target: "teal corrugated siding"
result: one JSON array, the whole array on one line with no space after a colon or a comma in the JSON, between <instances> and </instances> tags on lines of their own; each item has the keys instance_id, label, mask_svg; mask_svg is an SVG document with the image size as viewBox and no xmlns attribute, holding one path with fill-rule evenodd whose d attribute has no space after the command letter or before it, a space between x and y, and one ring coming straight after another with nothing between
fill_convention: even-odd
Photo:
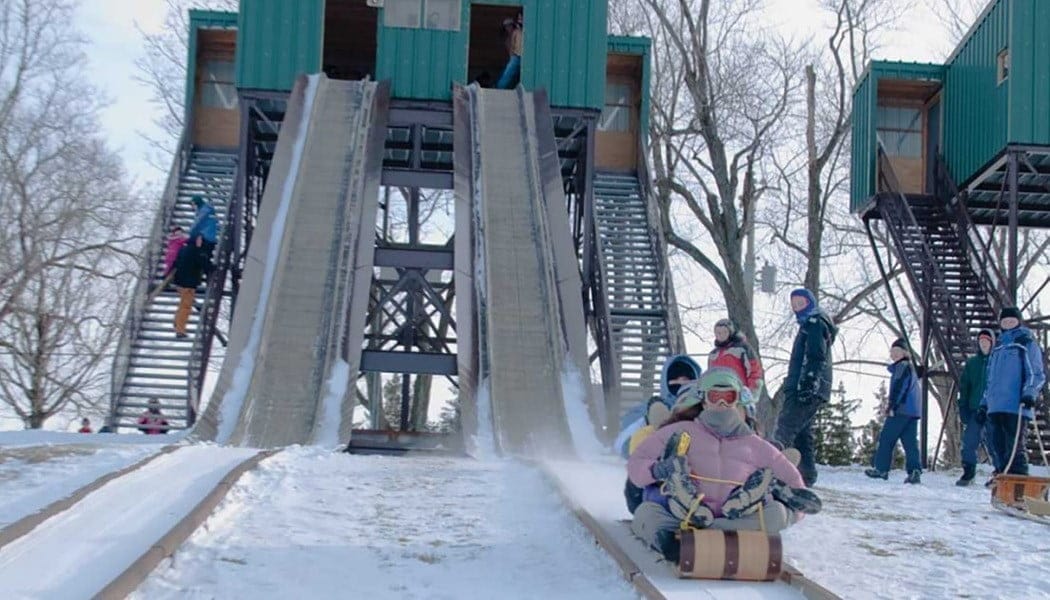
<instances>
[{"instance_id":1,"label":"teal corrugated siding","mask_svg":"<svg viewBox=\"0 0 1050 600\"><path fill-rule=\"evenodd\" d=\"M1029 144L1050 144L1050 38L1046 31L1050 21L1050 3L1045 0L1011 0L1010 73L1008 80L1009 107L1007 141L1012 143Z\"/></svg>"},{"instance_id":2,"label":"teal corrugated siding","mask_svg":"<svg viewBox=\"0 0 1050 600\"><path fill-rule=\"evenodd\" d=\"M874 136L876 107L877 79L869 69L854 90L852 110L851 161L850 199L850 209L855 212L871 197L875 189L875 179L876 145Z\"/></svg>"},{"instance_id":3,"label":"teal corrugated siding","mask_svg":"<svg viewBox=\"0 0 1050 600\"><path fill-rule=\"evenodd\" d=\"M1008 45L1009 33L1009 1L1000 0L987 13L956 52L948 68L944 91L944 147L946 161L953 178L960 182L967 180L1001 151L1007 142L1008 92L1009 84L997 85L997 57L1000 51Z\"/></svg>"},{"instance_id":4,"label":"teal corrugated siding","mask_svg":"<svg viewBox=\"0 0 1050 600\"><path fill-rule=\"evenodd\" d=\"M601 109L604 101L607 17L607 0L481 0L476 4L521 6L525 25L525 42L521 81L527 89L546 88L551 106ZM414 29L384 28L381 14L378 41L376 79L391 79L393 98L447 101L451 99L451 84L466 82L470 24L469 2L464 1L460 32Z\"/></svg>"},{"instance_id":5,"label":"teal corrugated siding","mask_svg":"<svg viewBox=\"0 0 1050 600\"><path fill-rule=\"evenodd\" d=\"M196 74L196 58L198 47L198 29L236 29L238 22L238 13L203 10L189 10L190 25L188 34L185 90L184 105L184 123L189 123L189 113L192 109L195 94Z\"/></svg>"},{"instance_id":6,"label":"teal corrugated siding","mask_svg":"<svg viewBox=\"0 0 1050 600\"><path fill-rule=\"evenodd\" d=\"M642 79L641 84L640 129L643 139L647 143L649 128L651 103L650 90L651 64L651 39L644 37L608 36L607 54L617 54L638 55L642 57Z\"/></svg>"},{"instance_id":7,"label":"teal corrugated siding","mask_svg":"<svg viewBox=\"0 0 1050 600\"><path fill-rule=\"evenodd\" d=\"M391 80L391 97L411 99L451 101L451 83L466 83L469 36L469 2L463 2L460 31L395 28L382 27L384 17L381 10L378 19L379 24L376 75L377 80Z\"/></svg>"},{"instance_id":8,"label":"teal corrugated siding","mask_svg":"<svg viewBox=\"0 0 1050 600\"><path fill-rule=\"evenodd\" d=\"M324 0L241 0L238 24L240 35L238 42L236 67L237 87L243 89L290 91L298 75L320 72L321 68L324 15Z\"/></svg>"},{"instance_id":9,"label":"teal corrugated siding","mask_svg":"<svg viewBox=\"0 0 1050 600\"><path fill-rule=\"evenodd\" d=\"M852 109L850 205L851 211L858 211L876 191L876 181L877 139L876 135L877 123L878 81L883 80L914 80L943 81L945 77L945 67L941 65L922 63L910 63L873 61L854 88Z\"/></svg>"}]
</instances>

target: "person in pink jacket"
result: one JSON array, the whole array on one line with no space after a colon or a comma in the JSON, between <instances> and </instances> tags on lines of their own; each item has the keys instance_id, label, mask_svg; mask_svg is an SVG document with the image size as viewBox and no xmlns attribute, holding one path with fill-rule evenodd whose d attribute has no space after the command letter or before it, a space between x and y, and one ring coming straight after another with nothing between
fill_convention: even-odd
<instances>
[{"instance_id":1,"label":"person in pink jacket","mask_svg":"<svg viewBox=\"0 0 1050 600\"><path fill-rule=\"evenodd\" d=\"M188 237L180 226L173 226L166 241L166 247L164 261L164 273L165 277L171 272L179 252L182 247L187 243Z\"/></svg>"},{"instance_id":2,"label":"person in pink jacket","mask_svg":"<svg viewBox=\"0 0 1050 600\"><path fill-rule=\"evenodd\" d=\"M666 503L645 501L636 510L632 524L633 532L670 560L677 561L679 549L676 533L682 527L734 530L762 530L775 534L799 520L802 514L819 512L821 504L816 494L806 489L800 473L778 449L758 436L747 424L737 405L743 391L743 383L731 369L715 368L707 371L695 385L682 389L673 410L671 422L652 434L634 451L628 462L628 476L635 485L643 488L658 482ZM687 417L674 423L676 415Z\"/></svg>"}]
</instances>

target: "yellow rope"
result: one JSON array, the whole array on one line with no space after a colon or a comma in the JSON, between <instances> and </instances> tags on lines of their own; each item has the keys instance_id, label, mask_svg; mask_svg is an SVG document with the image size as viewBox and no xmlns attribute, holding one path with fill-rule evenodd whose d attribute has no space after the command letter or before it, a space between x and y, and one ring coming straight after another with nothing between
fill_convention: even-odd
<instances>
[{"instance_id":1,"label":"yellow rope","mask_svg":"<svg viewBox=\"0 0 1050 600\"><path fill-rule=\"evenodd\" d=\"M701 476L690 473L690 478L701 481L734 485L743 485L744 482L740 482L731 480L726 480ZM764 502L758 502L758 511L761 531L764 533L767 531L766 527L766 523L764 515ZM689 529L687 522L698 506L699 502L705 495L700 493L698 500L695 502L687 515L686 521L682 522L681 529Z\"/></svg>"}]
</instances>

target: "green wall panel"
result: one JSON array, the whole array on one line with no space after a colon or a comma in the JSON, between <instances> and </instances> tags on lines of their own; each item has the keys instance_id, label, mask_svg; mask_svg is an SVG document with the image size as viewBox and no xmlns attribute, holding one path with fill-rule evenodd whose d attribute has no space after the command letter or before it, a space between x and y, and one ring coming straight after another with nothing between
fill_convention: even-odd
<instances>
[{"instance_id":1,"label":"green wall panel","mask_svg":"<svg viewBox=\"0 0 1050 600\"><path fill-rule=\"evenodd\" d=\"M324 0L241 0L238 24L240 34L238 42L236 71L238 88L262 90L290 91L298 75L320 72L321 67L324 15Z\"/></svg>"},{"instance_id":2,"label":"green wall panel","mask_svg":"<svg viewBox=\"0 0 1050 600\"><path fill-rule=\"evenodd\" d=\"M1009 84L997 85L997 55L1009 43L1009 1L999 0L987 12L956 51L949 64L944 91L944 153L951 175L959 182L964 182L1000 151L1007 142L1008 94Z\"/></svg>"},{"instance_id":3,"label":"green wall panel","mask_svg":"<svg viewBox=\"0 0 1050 600\"><path fill-rule=\"evenodd\" d=\"M1010 60L1011 66L1008 81L1009 104L1007 141L1012 143L1031 144L1050 144L1050 38L1047 34L1047 28L1050 24L1050 3L1045 0L1011 0Z\"/></svg>"},{"instance_id":4,"label":"green wall panel","mask_svg":"<svg viewBox=\"0 0 1050 600\"><path fill-rule=\"evenodd\" d=\"M607 0L482 0L476 4L521 6L525 25L525 39L521 81L527 89L546 88L552 106L601 109L604 99L607 17ZM469 45L470 17L469 2L464 1L460 32L419 29L384 28L381 14L378 42L376 78L392 80L392 97L400 98L447 101L451 99L451 83L465 83Z\"/></svg>"}]
</instances>

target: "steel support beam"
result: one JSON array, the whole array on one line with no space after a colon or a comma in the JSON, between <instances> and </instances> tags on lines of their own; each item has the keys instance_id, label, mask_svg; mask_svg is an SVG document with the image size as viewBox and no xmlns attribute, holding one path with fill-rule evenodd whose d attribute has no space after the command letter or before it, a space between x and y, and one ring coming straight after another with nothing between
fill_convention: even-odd
<instances>
[{"instance_id":1,"label":"steel support beam","mask_svg":"<svg viewBox=\"0 0 1050 600\"><path fill-rule=\"evenodd\" d=\"M454 257L452 249L441 246L435 246L431 248L420 248L377 247L375 251L374 266L379 267L390 267L429 270L454 270Z\"/></svg>"},{"instance_id":2,"label":"steel support beam","mask_svg":"<svg viewBox=\"0 0 1050 600\"><path fill-rule=\"evenodd\" d=\"M1012 151L1008 157L1008 184L1009 204L1008 237L1008 284L1007 297L1011 306L1017 306L1018 268L1018 174L1019 168L1018 153Z\"/></svg>"},{"instance_id":3,"label":"steel support beam","mask_svg":"<svg viewBox=\"0 0 1050 600\"><path fill-rule=\"evenodd\" d=\"M362 350L361 371L368 372L404 373L453 376L457 374L457 356L453 354L445 354L418 352L407 352L368 350Z\"/></svg>"}]
</instances>

